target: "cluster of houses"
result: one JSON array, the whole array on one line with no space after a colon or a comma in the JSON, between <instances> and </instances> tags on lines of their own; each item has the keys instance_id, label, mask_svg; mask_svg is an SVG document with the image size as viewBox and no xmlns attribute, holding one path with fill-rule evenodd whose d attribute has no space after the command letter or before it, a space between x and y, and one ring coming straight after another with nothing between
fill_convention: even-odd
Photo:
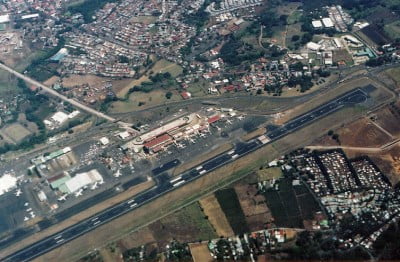
<instances>
[{"instance_id":1,"label":"cluster of houses","mask_svg":"<svg viewBox=\"0 0 400 262\"><path fill-rule=\"evenodd\" d=\"M246 260L257 261L258 257L263 255L268 251L277 249L281 245L293 239L298 231L294 229L280 228L273 229L267 229L228 238L220 238L209 241L208 246L211 255L214 259L240 261Z\"/></svg>"},{"instance_id":2,"label":"cluster of houses","mask_svg":"<svg viewBox=\"0 0 400 262\"><path fill-rule=\"evenodd\" d=\"M261 5L263 1L261 0L223 0L225 1L220 1L218 5L214 2L212 2L206 9L212 16L227 15L236 10L240 9L249 8Z\"/></svg>"},{"instance_id":3,"label":"cluster of houses","mask_svg":"<svg viewBox=\"0 0 400 262\"><path fill-rule=\"evenodd\" d=\"M292 162L299 172L299 178L303 180L314 193L324 208L328 215L330 224L336 224L339 231L346 226L342 225L346 219L353 218L355 226L350 229L346 227L346 234L340 234L339 240L343 248L351 248L357 245L362 245L367 248L371 248L372 244L383 231L389 223L394 221L399 218L400 212L400 198L395 189L393 189L388 179L369 158L365 157L349 160L343 152L338 150L323 152L312 152L304 151L293 157Z\"/></svg>"}]
</instances>

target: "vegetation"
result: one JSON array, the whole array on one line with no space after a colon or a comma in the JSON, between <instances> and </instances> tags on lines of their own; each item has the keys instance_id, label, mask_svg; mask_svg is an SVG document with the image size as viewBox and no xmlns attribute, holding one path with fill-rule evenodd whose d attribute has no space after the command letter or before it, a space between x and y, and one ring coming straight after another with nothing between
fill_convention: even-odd
<instances>
[{"instance_id":1,"label":"vegetation","mask_svg":"<svg viewBox=\"0 0 400 262\"><path fill-rule=\"evenodd\" d=\"M232 35L229 40L223 45L220 51L220 57L227 63L231 65L239 65L246 61L252 61L261 57L265 54L263 51L256 50L252 45L245 43L236 37Z\"/></svg>"},{"instance_id":2,"label":"vegetation","mask_svg":"<svg viewBox=\"0 0 400 262\"><path fill-rule=\"evenodd\" d=\"M215 195L232 228L235 234L242 234L250 231L247 224L244 214L239 202L238 196L233 188L227 188L229 189L224 189L216 192Z\"/></svg>"},{"instance_id":3,"label":"vegetation","mask_svg":"<svg viewBox=\"0 0 400 262\"><path fill-rule=\"evenodd\" d=\"M83 2L69 7L68 10L71 14L80 13L82 14L84 19L85 23L89 23L93 21L93 16L95 15L96 11L100 9L106 4L112 2L116 2L119 0L87 0Z\"/></svg>"}]
</instances>

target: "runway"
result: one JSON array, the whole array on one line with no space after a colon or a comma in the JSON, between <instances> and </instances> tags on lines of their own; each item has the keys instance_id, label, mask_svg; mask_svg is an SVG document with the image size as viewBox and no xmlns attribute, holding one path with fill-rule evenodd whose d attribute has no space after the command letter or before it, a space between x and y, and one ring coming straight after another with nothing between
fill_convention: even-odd
<instances>
[{"instance_id":1,"label":"runway","mask_svg":"<svg viewBox=\"0 0 400 262\"><path fill-rule=\"evenodd\" d=\"M178 176L163 182L156 187L133 198L120 203L111 208L97 214L93 216L29 246L1 260L4 261L29 261L62 245L94 229L151 201L208 173L216 169L252 152L265 145L257 139L236 145L235 149L229 151L221 154L207 161ZM269 143L279 139L294 131L303 127L344 107L361 103L368 99L368 95L360 89L346 93L337 98L306 113L290 121L284 125L266 134L270 139ZM178 160L176 159L153 170L154 173L158 174L179 164Z\"/></svg>"}]
</instances>

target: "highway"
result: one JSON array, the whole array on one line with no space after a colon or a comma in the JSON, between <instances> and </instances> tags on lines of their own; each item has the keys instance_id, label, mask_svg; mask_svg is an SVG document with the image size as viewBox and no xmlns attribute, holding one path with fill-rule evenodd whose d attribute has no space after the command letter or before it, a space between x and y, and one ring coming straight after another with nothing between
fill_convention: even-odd
<instances>
[{"instance_id":1,"label":"highway","mask_svg":"<svg viewBox=\"0 0 400 262\"><path fill-rule=\"evenodd\" d=\"M149 190L133 198L120 203L111 208L106 210L48 237L37 242L7 257L2 259L2 261L29 261L66 243L98 227L159 197L175 189L185 185L198 178L216 169L250 153L269 143L279 139L288 134L307 125L316 120L326 116L346 106L353 105L364 102L369 96L360 89L349 92L290 121L283 126L265 134L271 140L264 143L257 139L252 140L246 143L238 143L234 149L219 155L191 169L176 177L161 183ZM161 169L168 168L175 166L178 162L175 160L160 167ZM159 168L153 172L159 173Z\"/></svg>"},{"instance_id":2,"label":"highway","mask_svg":"<svg viewBox=\"0 0 400 262\"><path fill-rule=\"evenodd\" d=\"M48 87L41 83L29 77L18 72L2 63L0 63L0 69L2 69L14 75L18 78L23 80L28 83L37 87L39 87L45 92L51 95L59 98L64 101L68 102L74 106L88 113L104 119L111 122L114 122L118 119L116 119L96 110L77 101L73 99L69 99L69 98L61 94L49 87ZM121 123L125 127L125 123Z\"/></svg>"}]
</instances>

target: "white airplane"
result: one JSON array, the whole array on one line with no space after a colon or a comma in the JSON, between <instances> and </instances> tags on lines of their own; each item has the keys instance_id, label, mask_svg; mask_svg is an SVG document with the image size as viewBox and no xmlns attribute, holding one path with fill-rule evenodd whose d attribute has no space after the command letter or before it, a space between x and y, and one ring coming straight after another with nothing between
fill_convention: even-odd
<instances>
[{"instance_id":1,"label":"white airplane","mask_svg":"<svg viewBox=\"0 0 400 262\"><path fill-rule=\"evenodd\" d=\"M33 211L29 213L33 219L34 217L35 219L35 215L36 216L34 212Z\"/></svg>"},{"instance_id":2,"label":"white airplane","mask_svg":"<svg viewBox=\"0 0 400 262\"><path fill-rule=\"evenodd\" d=\"M82 195L83 189L81 189L75 193L75 197L78 197Z\"/></svg>"},{"instance_id":3,"label":"white airplane","mask_svg":"<svg viewBox=\"0 0 400 262\"><path fill-rule=\"evenodd\" d=\"M226 121L229 125L232 124L232 121L228 119Z\"/></svg>"},{"instance_id":4,"label":"white airplane","mask_svg":"<svg viewBox=\"0 0 400 262\"><path fill-rule=\"evenodd\" d=\"M32 210L32 208L29 208L25 211L27 212L31 212Z\"/></svg>"},{"instance_id":5,"label":"white airplane","mask_svg":"<svg viewBox=\"0 0 400 262\"><path fill-rule=\"evenodd\" d=\"M200 133L199 136L204 138L205 137L207 136L203 133Z\"/></svg>"},{"instance_id":6,"label":"white airplane","mask_svg":"<svg viewBox=\"0 0 400 262\"><path fill-rule=\"evenodd\" d=\"M101 185L105 183L104 180L102 180L97 184Z\"/></svg>"},{"instance_id":7,"label":"white airplane","mask_svg":"<svg viewBox=\"0 0 400 262\"><path fill-rule=\"evenodd\" d=\"M91 190L95 190L97 188L98 182L95 182L91 188Z\"/></svg>"},{"instance_id":8,"label":"white airplane","mask_svg":"<svg viewBox=\"0 0 400 262\"><path fill-rule=\"evenodd\" d=\"M238 116L237 118L240 120L244 119L244 116L242 115Z\"/></svg>"},{"instance_id":9,"label":"white airplane","mask_svg":"<svg viewBox=\"0 0 400 262\"><path fill-rule=\"evenodd\" d=\"M25 216L24 219L24 221L28 221L29 219L29 218Z\"/></svg>"},{"instance_id":10,"label":"white airplane","mask_svg":"<svg viewBox=\"0 0 400 262\"><path fill-rule=\"evenodd\" d=\"M66 194L62 195L62 196L58 198L58 201L62 202L66 200L67 194Z\"/></svg>"},{"instance_id":11,"label":"white airplane","mask_svg":"<svg viewBox=\"0 0 400 262\"><path fill-rule=\"evenodd\" d=\"M119 169L118 169L116 173L115 172L114 177L118 178L119 177L121 176L121 173Z\"/></svg>"},{"instance_id":12,"label":"white airplane","mask_svg":"<svg viewBox=\"0 0 400 262\"><path fill-rule=\"evenodd\" d=\"M27 202L26 201L24 205L25 207L29 206L29 203Z\"/></svg>"},{"instance_id":13,"label":"white airplane","mask_svg":"<svg viewBox=\"0 0 400 262\"><path fill-rule=\"evenodd\" d=\"M15 194L18 198L22 193L21 189L18 189L15 193Z\"/></svg>"}]
</instances>

